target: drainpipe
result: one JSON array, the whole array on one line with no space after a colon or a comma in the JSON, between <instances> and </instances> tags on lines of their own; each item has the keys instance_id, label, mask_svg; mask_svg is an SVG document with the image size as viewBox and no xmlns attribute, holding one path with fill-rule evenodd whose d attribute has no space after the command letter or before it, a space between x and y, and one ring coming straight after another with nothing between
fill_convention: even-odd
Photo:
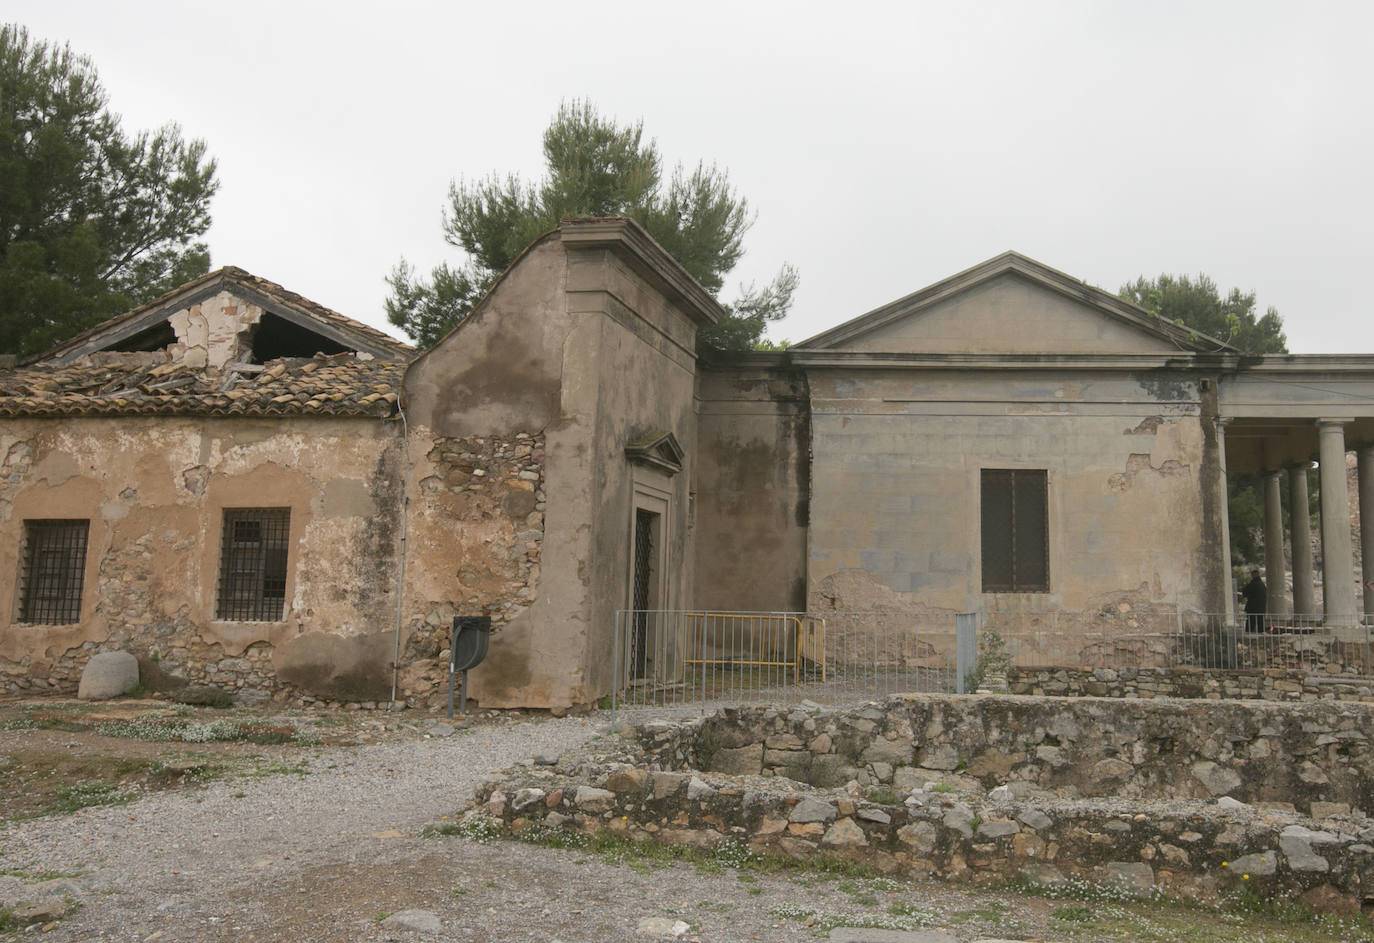
<instances>
[{"instance_id":1,"label":"drainpipe","mask_svg":"<svg viewBox=\"0 0 1374 943\"><path fill-rule=\"evenodd\" d=\"M398 398L397 411L401 424L404 465L400 506L401 525L399 561L396 586L396 606L393 660L393 672L390 705L394 707L398 693L399 661L401 641L407 550L408 518L408 498L411 467L409 452L408 422L402 404Z\"/></svg>"}]
</instances>

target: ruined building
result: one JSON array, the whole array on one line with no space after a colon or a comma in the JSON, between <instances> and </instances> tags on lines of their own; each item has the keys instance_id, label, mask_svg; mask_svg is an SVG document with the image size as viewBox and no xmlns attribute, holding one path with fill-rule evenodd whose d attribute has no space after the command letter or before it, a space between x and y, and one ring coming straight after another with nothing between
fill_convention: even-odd
<instances>
[{"instance_id":1,"label":"ruined building","mask_svg":"<svg viewBox=\"0 0 1374 943\"><path fill-rule=\"evenodd\" d=\"M1051 611L1161 602L1217 612L1232 606L1226 533L1226 469L1264 471L1274 518L1265 532L1272 566L1285 567L1279 471L1321 457L1326 616L1333 625L1354 625L1360 598L1351 560L1343 453L1358 452L1362 499L1374 506L1374 357L1242 355L1011 252L782 351L699 359L695 332L722 315L717 303L632 221L574 220L534 242L458 329L424 354L244 271L223 268L0 375L0 674L10 690L71 691L91 652L120 648L137 654L151 686L211 682L248 696L297 693L354 700L433 697L445 675L439 656L454 614L490 614L496 627L487 661L472 676L472 696L485 706L559 706L596 700L614 684L610 645L617 609ZM1291 609L1310 613L1313 576L1296 554ZM1293 500L1305 502L1306 475L1293 475Z\"/></svg>"}]
</instances>

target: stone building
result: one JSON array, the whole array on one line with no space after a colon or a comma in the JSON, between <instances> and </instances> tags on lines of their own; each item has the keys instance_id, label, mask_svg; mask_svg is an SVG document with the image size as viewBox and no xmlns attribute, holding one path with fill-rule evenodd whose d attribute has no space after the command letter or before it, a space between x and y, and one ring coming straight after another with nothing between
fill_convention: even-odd
<instances>
[{"instance_id":1,"label":"stone building","mask_svg":"<svg viewBox=\"0 0 1374 943\"><path fill-rule=\"evenodd\" d=\"M456 331L424 354L239 269L221 269L22 365L0 370L0 574L0 669L10 689L70 691L91 652L118 647L137 654L150 684L212 683L245 693L365 700L438 697L449 622L455 614L490 614L496 627L487 661L471 675L472 696L485 706L557 707L596 700L616 683L611 640L618 610L904 610L1020 613L1166 605L1225 612L1232 604L1226 513L1226 468L1267 472L1270 567L1285 568L1279 473L1321 455L1326 614L1332 623L1352 627L1357 615L1344 474L1344 452L1358 452L1361 500L1374 507L1374 357L1247 357L1011 252L782 351L698 358L695 332L722 314L714 300L632 221L571 219L530 245ZM1311 556L1293 554L1296 610L1310 612ZM1305 501L1306 474L1290 476L1295 501Z\"/></svg>"}]
</instances>

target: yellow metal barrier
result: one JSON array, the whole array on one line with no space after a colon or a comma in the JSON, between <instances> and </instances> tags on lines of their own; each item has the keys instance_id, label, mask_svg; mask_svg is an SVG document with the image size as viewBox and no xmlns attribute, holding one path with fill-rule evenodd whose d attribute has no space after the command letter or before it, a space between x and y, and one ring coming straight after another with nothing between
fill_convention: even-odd
<instances>
[{"instance_id":1,"label":"yellow metal barrier","mask_svg":"<svg viewBox=\"0 0 1374 943\"><path fill-rule=\"evenodd\" d=\"M822 682L826 679L825 648L825 623L823 619L814 619L788 614L747 614L704 612L686 612L684 618L697 623L698 657L682 659L686 664L792 668L795 684L800 682L801 661L820 665ZM739 640L747 630L751 639L762 638L760 645L750 645L751 654L763 655L771 651L782 651L784 659L789 649L786 636L789 629L795 632L790 650L793 654L792 660L768 660L764 658L706 657L707 626L723 627L732 639ZM768 645L768 633L778 632L780 644Z\"/></svg>"}]
</instances>

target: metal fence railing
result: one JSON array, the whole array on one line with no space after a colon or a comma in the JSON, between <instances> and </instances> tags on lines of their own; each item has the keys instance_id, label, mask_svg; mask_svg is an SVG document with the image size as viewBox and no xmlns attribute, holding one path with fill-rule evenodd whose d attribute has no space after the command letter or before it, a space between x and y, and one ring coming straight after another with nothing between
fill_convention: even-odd
<instances>
[{"instance_id":1,"label":"metal fence railing","mask_svg":"<svg viewBox=\"0 0 1374 943\"><path fill-rule=\"evenodd\" d=\"M881 698L891 694L927 692L962 693L980 655L991 644L1002 649L1012 669L1193 668L1220 671L1278 669L1344 676L1374 676L1374 628L1351 619L1344 622L1276 615L1231 617L1182 608L1113 608L1091 612L794 612L618 611L613 656L614 706L702 706L757 701L803 701L840 705Z\"/></svg>"},{"instance_id":2,"label":"metal fence railing","mask_svg":"<svg viewBox=\"0 0 1374 943\"><path fill-rule=\"evenodd\" d=\"M822 614L777 612L625 611L617 612L613 669L618 687L612 698L618 706L655 706L811 699L821 703L846 703L917 691L959 692L972 663L974 621L951 613L827 612ZM966 620L963 668L956 639L959 618Z\"/></svg>"},{"instance_id":3,"label":"metal fence railing","mask_svg":"<svg viewBox=\"0 0 1374 943\"><path fill-rule=\"evenodd\" d=\"M982 616L980 631L996 630L1004 641L1012 666L1024 668L1201 668L1221 671L1279 669L1329 674L1367 676L1374 670L1371 627L1353 619L1339 620L1271 614L1235 617L1186 609L1156 608L1144 611L1104 612L989 613Z\"/></svg>"}]
</instances>

